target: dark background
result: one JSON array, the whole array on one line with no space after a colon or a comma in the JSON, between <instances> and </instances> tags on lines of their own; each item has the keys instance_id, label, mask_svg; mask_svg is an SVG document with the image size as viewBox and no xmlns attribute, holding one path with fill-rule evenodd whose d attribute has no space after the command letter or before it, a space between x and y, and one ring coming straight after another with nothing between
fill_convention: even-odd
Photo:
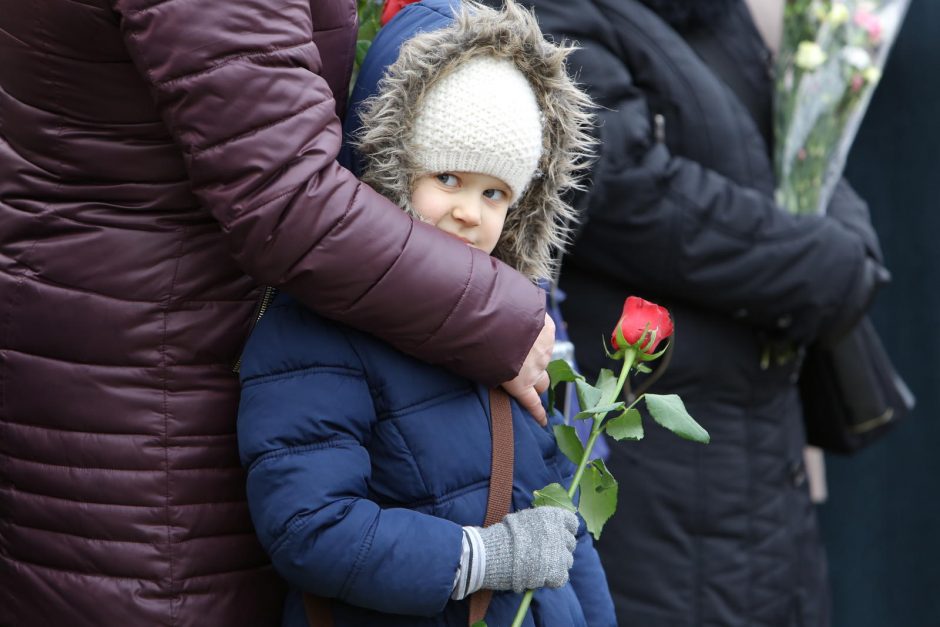
<instances>
[{"instance_id":1,"label":"dark background","mask_svg":"<svg viewBox=\"0 0 940 627\"><path fill-rule=\"evenodd\" d=\"M914 0L850 156L846 176L869 203L894 282L877 297L872 316L892 359L918 399L916 410L881 441L851 458L827 455L830 497L819 510L829 557L834 599L834 627L940 627L940 419L940 232L940 0Z\"/></svg>"}]
</instances>

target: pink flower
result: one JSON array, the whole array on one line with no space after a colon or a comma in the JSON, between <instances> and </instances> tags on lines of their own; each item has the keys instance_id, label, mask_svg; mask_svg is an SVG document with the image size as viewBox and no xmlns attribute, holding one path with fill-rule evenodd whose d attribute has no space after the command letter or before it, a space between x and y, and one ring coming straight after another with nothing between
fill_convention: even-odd
<instances>
[{"instance_id":1,"label":"pink flower","mask_svg":"<svg viewBox=\"0 0 940 627\"><path fill-rule=\"evenodd\" d=\"M806 159L807 155L805 148L800 148L797 154L798 161L802 161Z\"/></svg>"},{"instance_id":2,"label":"pink flower","mask_svg":"<svg viewBox=\"0 0 940 627\"><path fill-rule=\"evenodd\" d=\"M854 74L851 79L851 90L853 93L857 93L861 90L865 83L863 76L859 74Z\"/></svg>"},{"instance_id":3,"label":"pink flower","mask_svg":"<svg viewBox=\"0 0 940 627\"><path fill-rule=\"evenodd\" d=\"M863 8L857 11L853 19L855 24L868 32L869 40L873 43L877 43L881 40L882 34L882 27L880 19L873 13Z\"/></svg>"}]
</instances>

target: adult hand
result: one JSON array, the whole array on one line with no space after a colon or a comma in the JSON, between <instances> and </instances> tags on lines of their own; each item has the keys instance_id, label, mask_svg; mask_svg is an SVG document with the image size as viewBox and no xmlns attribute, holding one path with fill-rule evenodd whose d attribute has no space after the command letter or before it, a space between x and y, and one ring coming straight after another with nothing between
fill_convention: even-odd
<instances>
[{"instance_id":1,"label":"adult hand","mask_svg":"<svg viewBox=\"0 0 940 627\"><path fill-rule=\"evenodd\" d=\"M543 426L547 425L547 416L539 395L547 390L550 382L546 368L551 359L554 346L555 330L555 324L548 314L545 314L545 323L528 354L517 376L510 381L503 383L502 387L526 410Z\"/></svg>"},{"instance_id":2,"label":"adult hand","mask_svg":"<svg viewBox=\"0 0 940 627\"><path fill-rule=\"evenodd\" d=\"M845 228L857 236L864 246L867 254L880 265L884 263L883 257L878 236L871 222L868 206L843 179L836 188L827 209L827 216L837 221Z\"/></svg>"}]
</instances>

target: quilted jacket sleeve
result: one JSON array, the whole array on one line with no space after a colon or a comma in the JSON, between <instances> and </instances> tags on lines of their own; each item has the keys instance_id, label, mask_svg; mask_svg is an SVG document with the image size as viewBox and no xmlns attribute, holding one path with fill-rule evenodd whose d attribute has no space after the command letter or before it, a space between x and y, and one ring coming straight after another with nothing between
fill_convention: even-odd
<instances>
[{"instance_id":1,"label":"quilted jacket sleeve","mask_svg":"<svg viewBox=\"0 0 940 627\"><path fill-rule=\"evenodd\" d=\"M431 616L442 611L451 594L461 552L462 527L452 522L400 507L383 509L367 497L371 466L367 446L376 417L371 394L359 360L341 331L295 304L272 307L253 332L247 348L242 371L243 386L238 419L238 442L242 463L248 468L247 493L251 515L258 535L279 574L300 590L388 613Z\"/></svg>"},{"instance_id":2,"label":"quilted jacket sleeve","mask_svg":"<svg viewBox=\"0 0 940 627\"><path fill-rule=\"evenodd\" d=\"M614 608L605 573L591 535L587 532L583 519L579 530L572 568L569 572L570 581L580 603L587 624L593 627L616 627L617 623Z\"/></svg>"},{"instance_id":3,"label":"quilted jacket sleeve","mask_svg":"<svg viewBox=\"0 0 940 627\"><path fill-rule=\"evenodd\" d=\"M285 0L274 5L264 0L231 0L209 3L192 0L114 0L127 48L141 75L149 82L163 119L183 153L194 193L218 221L238 262L257 282L285 289L320 314L377 334L401 350L489 385L514 377L543 323L543 297L540 290L506 266L412 219L335 163L342 137L331 92L321 73L333 60L313 43L314 24L309 0ZM317 31L329 30L330 24L316 23Z\"/></svg>"},{"instance_id":4,"label":"quilted jacket sleeve","mask_svg":"<svg viewBox=\"0 0 940 627\"><path fill-rule=\"evenodd\" d=\"M864 243L857 234L832 217L794 216L780 209L767 195L739 185L694 161L670 153L666 145L656 140L648 96L616 51L619 37L600 15L583 16L588 3L576 3L578 9L556 2L546 3L540 18L544 30L575 39L581 47L569 63L598 105L601 153L592 173L593 184L587 199L588 218L574 249L574 256L592 269L654 293L742 318L754 326L778 330L793 341L806 342L856 321L869 304L877 282L878 264L867 256Z\"/></svg>"}]
</instances>

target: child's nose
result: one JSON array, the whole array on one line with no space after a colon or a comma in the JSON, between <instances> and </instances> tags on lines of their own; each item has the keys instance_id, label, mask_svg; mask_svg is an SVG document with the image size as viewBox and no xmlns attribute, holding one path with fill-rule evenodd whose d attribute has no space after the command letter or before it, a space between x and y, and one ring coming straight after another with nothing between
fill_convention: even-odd
<instances>
[{"instance_id":1,"label":"child's nose","mask_svg":"<svg viewBox=\"0 0 940 627\"><path fill-rule=\"evenodd\" d=\"M467 198L463 198L455 204L452 212L455 219L470 226L477 226L481 223L482 215L482 204L479 200Z\"/></svg>"}]
</instances>

